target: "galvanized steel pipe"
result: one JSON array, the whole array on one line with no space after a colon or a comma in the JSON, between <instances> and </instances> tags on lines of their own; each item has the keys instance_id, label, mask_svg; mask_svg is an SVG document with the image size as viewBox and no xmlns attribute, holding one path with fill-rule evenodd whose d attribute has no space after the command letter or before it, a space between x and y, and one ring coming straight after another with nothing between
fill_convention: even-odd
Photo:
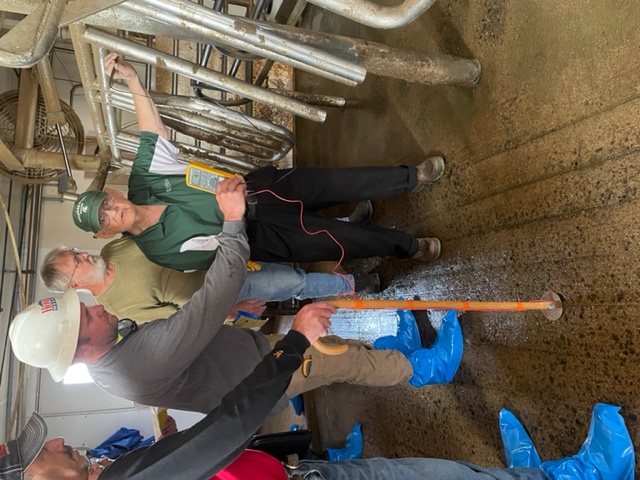
<instances>
[{"instance_id":1,"label":"galvanized steel pipe","mask_svg":"<svg viewBox=\"0 0 640 480\"><path fill-rule=\"evenodd\" d=\"M66 5L66 0L46 0L32 11L6 34L0 38L0 66L15 68L23 68L30 67L42 60L52 47L58 33L60 21Z\"/></svg>"},{"instance_id":2,"label":"galvanized steel pipe","mask_svg":"<svg viewBox=\"0 0 640 480\"><path fill-rule=\"evenodd\" d=\"M187 164L194 160L194 157L206 160L214 166L222 167L237 173L244 174L256 168L256 166L250 162L237 157L232 157L191 146L178 143L174 144L181 149L177 158L183 163ZM139 136L120 131L118 134L117 139L118 146L124 150L136 152L140 141ZM128 160L123 160L123 165L131 166L132 162Z\"/></svg>"},{"instance_id":3,"label":"galvanized steel pipe","mask_svg":"<svg viewBox=\"0 0 640 480\"><path fill-rule=\"evenodd\" d=\"M432 6L435 0L405 0L402 4L395 6L385 6L366 0L306 0L309 2L359 23L375 28L382 29L391 29L400 27L409 24Z\"/></svg>"},{"instance_id":4,"label":"galvanized steel pipe","mask_svg":"<svg viewBox=\"0 0 640 480\"><path fill-rule=\"evenodd\" d=\"M101 31L88 26L83 35L85 41L101 44L112 50L159 67L168 69L198 81L210 84L216 87L286 111L313 121L321 122L325 120L326 114L324 110L310 106L298 101L287 98L264 89L230 77L200 66L196 64L138 44Z\"/></svg>"},{"instance_id":5,"label":"galvanized steel pipe","mask_svg":"<svg viewBox=\"0 0 640 480\"><path fill-rule=\"evenodd\" d=\"M366 69L318 49L293 41L281 38L277 34L261 28L243 18L229 16L206 8L188 1L180 0L144 0L144 2L132 1L122 5L126 8L143 16L158 19L164 23L179 25L183 28L199 31L214 43L222 44L281 62L302 70L354 87L365 79Z\"/></svg>"},{"instance_id":6,"label":"galvanized steel pipe","mask_svg":"<svg viewBox=\"0 0 640 480\"><path fill-rule=\"evenodd\" d=\"M80 24L71 24L69 28L73 42L75 55L82 84L85 91L85 95L87 102L87 107L94 126L96 139L100 150L101 162L96 177L92 182L89 189L102 189L106 181L106 177L111 163L110 146L106 141L107 133L105 124L97 101L95 97L95 89L94 82L96 77L90 45L82 40L85 27Z\"/></svg>"}]
</instances>

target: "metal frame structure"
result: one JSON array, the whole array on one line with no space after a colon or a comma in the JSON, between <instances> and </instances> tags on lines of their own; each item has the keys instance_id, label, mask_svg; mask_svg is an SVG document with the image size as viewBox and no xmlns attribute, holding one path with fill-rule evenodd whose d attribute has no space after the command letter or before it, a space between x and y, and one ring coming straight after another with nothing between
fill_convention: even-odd
<instances>
[{"instance_id":1,"label":"metal frame structure","mask_svg":"<svg viewBox=\"0 0 640 480\"><path fill-rule=\"evenodd\" d=\"M223 0L214 0L212 7L203 5L204 0L98 0L93 2L69 1L65 9L61 0L0 0L0 10L27 15L8 34L0 38L0 66L22 67L46 60L46 53L63 27L68 26L101 156L97 179L91 188L102 188L109 170L128 167L122 151L136 151L136 137L120 129L120 111L133 109L130 94L123 88L111 88L103 67L106 50L115 50L129 58L168 70L175 79L178 75L189 78L199 86L216 89L237 96L241 103L255 101L316 122L323 122L327 112L318 105L343 106L346 100L334 97L308 96L262 88L261 84L274 61L351 86L362 83L368 70L379 74L427 84L448 84L471 87L479 80L480 66L477 61L391 48L370 42L307 31L291 26L300 15L307 2L299 0L285 26L258 21L259 1L249 18L234 16L222 11ZM203 99L153 94L166 125L195 140L193 145L179 145L185 155L194 155L243 174L254 167L254 161L276 161L293 147L293 134L286 129ZM266 59L267 63L255 83L235 78L237 61L228 75L209 68L205 61L193 62L154 48L152 40L144 44L114 32L128 32L197 43L200 50L209 45L223 52L236 52L240 57ZM431 6L435 0L406 0L399 6L384 7L367 0L311 0L314 4L376 28L393 28L409 23ZM50 72L40 65L38 73L46 103L54 111L58 110ZM69 163L95 165L95 161L65 155L64 165L69 175ZM33 24L38 26L32 35L18 38L17 34ZM21 142L21 158L27 158L28 144ZM15 156L7 161L17 168L23 163ZM31 161L46 162L45 155L38 160L31 154ZM7 36L13 43L8 49ZM386 57L394 60L385 64Z\"/></svg>"}]
</instances>

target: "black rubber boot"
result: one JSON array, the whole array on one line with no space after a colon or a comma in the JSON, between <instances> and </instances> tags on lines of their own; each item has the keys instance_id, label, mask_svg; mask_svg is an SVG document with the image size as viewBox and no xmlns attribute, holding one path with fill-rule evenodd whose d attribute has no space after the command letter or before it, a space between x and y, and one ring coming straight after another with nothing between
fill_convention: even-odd
<instances>
[{"instance_id":1,"label":"black rubber boot","mask_svg":"<svg viewBox=\"0 0 640 480\"><path fill-rule=\"evenodd\" d=\"M354 285L356 293L380 293L380 276L376 273L372 274L360 275L354 275Z\"/></svg>"}]
</instances>

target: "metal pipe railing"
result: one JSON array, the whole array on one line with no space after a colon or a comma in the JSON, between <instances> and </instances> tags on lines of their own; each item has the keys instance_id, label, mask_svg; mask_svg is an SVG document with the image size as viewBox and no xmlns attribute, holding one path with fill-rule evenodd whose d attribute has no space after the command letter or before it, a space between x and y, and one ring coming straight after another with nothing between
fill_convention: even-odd
<instances>
[{"instance_id":1,"label":"metal pipe railing","mask_svg":"<svg viewBox=\"0 0 640 480\"><path fill-rule=\"evenodd\" d=\"M238 157L232 157L200 148L176 142L175 144L180 150L177 158L182 162L187 164L193 161L194 157L211 162L215 166L221 166L229 170L237 173L244 174L256 168L251 162ZM120 131L118 134L117 139L118 146L124 150L133 151L137 150L140 136ZM123 165L128 166L132 166L132 161L127 160L123 160Z\"/></svg>"},{"instance_id":2,"label":"metal pipe railing","mask_svg":"<svg viewBox=\"0 0 640 480\"><path fill-rule=\"evenodd\" d=\"M400 27L408 24L416 19L432 6L435 0L405 0L400 5L392 6L386 6L367 0L306 0L309 2L359 23L375 28L382 29L391 29Z\"/></svg>"},{"instance_id":3,"label":"metal pipe railing","mask_svg":"<svg viewBox=\"0 0 640 480\"><path fill-rule=\"evenodd\" d=\"M168 126L205 142L213 143L222 148L227 148L256 159L266 161L277 161L293 148L294 140L293 134L287 129L202 100L190 97L176 96L153 92L150 95L157 107L160 115ZM118 85L110 90L105 102L118 108L133 112L135 111L133 100L126 87ZM98 98L104 102L103 97Z\"/></svg>"},{"instance_id":4,"label":"metal pipe railing","mask_svg":"<svg viewBox=\"0 0 640 480\"><path fill-rule=\"evenodd\" d=\"M82 39L85 27L79 24L74 24L69 26L78 65L78 69L85 92L85 96L87 100L87 106L94 128L97 142L100 150L101 162L96 177L90 185L90 189L102 189L106 181L106 176L111 164L110 146L106 140L108 136L105 123L100 110L99 104L96 100L94 82L96 75L91 52L91 46Z\"/></svg>"},{"instance_id":5,"label":"metal pipe railing","mask_svg":"<svg viewBox=\"0 0 640 480\"><path fill-rule=\"evenodd\" d=\"M309 72L353 87L362 82L366 74L365 69L320 50L295 42L284 40L274 33L258 27L244 19L217 12L185 0L139 0L126 3L124 7L141 15L157 19L166 24L178 24L184 29L189 29L199 32L208 37L212 43L221 44L275 60Z\"/></svg>"},{"instance_id":6,"label":"metal pipe railing","mask_svg":"<svg viewBox=\"0 0 640 480\"><path fill-rule=\"evenodd\" d=\"M66 0L45 0L7 33L0 38L0 66L19 68L31 67L42 60L52 47L58 34L59 24L66 5Z\"/></svg>"},{"instance_id":7,"label":"metal pipe railing","mask_svg":"<svg viewBox=\"0 0 640 480\"><path fill-rule=\"evenodd\" d=\"M102 112L107 126L106 132L109 138L113 160L117 164L121 163L122 158L120 150L116 145L116 136L119 129L115 109L111 106L107 104L103 104ZM92 50L94 61L100 66L96 70L96 76L97 82L101 91L108 91L110 87L109 84L109 77L105 71L105 63L106 49L97 47L96 45L92 45Z\"/></svg>"},{"instance_id":8,"label":"metal pipe railing","mask_svg":"<svg viewBox=\"0 0 640 480\"><path fill-rule=\"evenodd\" d=\"M171 70L198 81L205 82L239 95L247 97L270 106L275 107L313 121L323 122L326 116L326 111L310 106L298 101L290 99L231 77L226 76L196 64L101 31L88 26L81 38L86 41L99 44L112 50L145 62Z\"/></svg>"}]
</instances>

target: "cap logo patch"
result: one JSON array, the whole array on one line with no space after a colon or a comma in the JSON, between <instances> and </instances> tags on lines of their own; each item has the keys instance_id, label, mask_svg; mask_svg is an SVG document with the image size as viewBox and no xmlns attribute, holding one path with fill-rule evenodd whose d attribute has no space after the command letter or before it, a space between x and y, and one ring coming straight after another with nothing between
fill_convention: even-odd
<instances>
[{"instance_id":1,"label":"cap logo patch","mask_svg":"<svg viewBox=\"0 0 640 480\"><path fill-rule=\"evenodd\" d=\"M88 210L88 205L83 201L77 203L75 209L75 214L78 219L80 219L82 214L86 214Z\"/></svg>"},{"instance_id":2,"label":"cap logo patch","mask_svg":"<svg viewBox=\"0 0 640 480\"><path fill-rule=\"evenodd\" d=\"M8 444L4 443L6 444L0 444L0 458L4 457L10 454L10 452Z\"/></svg>"},{"instance_id":3,"label":"cap logo patch","mask_svg":"<svg viewBox=\"0 0 640 480\"><path fill-rule=\"evenodd\" d=\"M41 311L42 314L49 312L58 310L57 300L53 297L49 297L51 298L46 298L39 301L37 305L40 305Z\"/></svg>"}]
</instances>

